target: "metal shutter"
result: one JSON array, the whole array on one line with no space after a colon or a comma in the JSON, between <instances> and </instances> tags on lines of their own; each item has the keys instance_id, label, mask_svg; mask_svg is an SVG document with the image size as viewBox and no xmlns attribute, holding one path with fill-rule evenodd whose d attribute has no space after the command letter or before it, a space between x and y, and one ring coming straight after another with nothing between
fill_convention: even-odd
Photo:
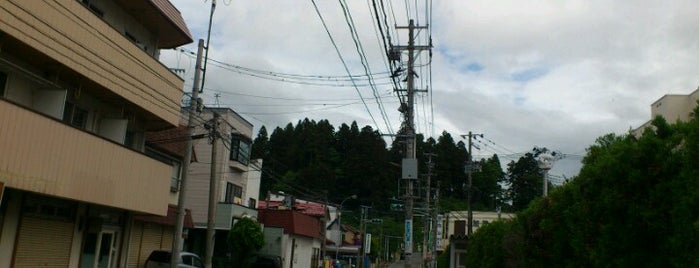
<instances>
[{"instance_id":1,"label":"metal shutter","mask_svg":"<svg viewBox=\"0 0 699 268\"><path fill-rule=\"evenodd\" d=\"M128 264L127 264L129 268L141 268L144 264L146 256L145 257L141 256L141 246L143 227L143 223L139 222L134 222L131 232L131 235L129 241L129 247ZM140 260L143 259L143 261Z\"/></svg>"},{"instance_id":2,"label":"metal shutter","mask_svg":"<svg viewBox=\"0 0 699 268\"><path fill-rule=\"evenodd\" d=\"M59 267L64 268L69 266L70 255L74 226L73 222L68 222L38 218L29 216L24 216L21 221L15 254L14 265L15 268L29 267L27 268L44 267Z\"/></svg>"}]
</instances>

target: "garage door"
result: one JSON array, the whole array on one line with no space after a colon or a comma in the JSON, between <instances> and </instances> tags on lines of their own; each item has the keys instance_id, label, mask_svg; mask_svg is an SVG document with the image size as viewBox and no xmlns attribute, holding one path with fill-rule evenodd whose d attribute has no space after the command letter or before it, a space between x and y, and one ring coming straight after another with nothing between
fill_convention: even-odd
<instances>
[{"instance_id":1,"label":"garage door","mask_svg":"<svg viewBox=\"0 0 699 268\"><path fill-rule=\"evenodd\" d=\"M29 267L27 268L44 267L68 267L74 227L74 223L57 220L46 219L38 217L29 216L25 216L21 219L14 262L14 267L18 268Z\"/></svg>"}]
</instances>

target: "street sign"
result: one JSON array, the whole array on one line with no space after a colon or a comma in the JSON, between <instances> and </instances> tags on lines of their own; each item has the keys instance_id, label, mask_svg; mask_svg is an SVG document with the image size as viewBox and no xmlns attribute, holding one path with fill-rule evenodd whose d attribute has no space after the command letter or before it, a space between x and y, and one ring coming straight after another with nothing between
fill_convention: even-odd
<instances>
[{"instance_id":1,"label":"street sign","mask_svg":"<svg viewBox=\"0 0 699 268\"><path fill-rule=\"evenodd\" d=\"M368 254L370 253L371 247L371 233L367 233L366 235L365 244L365 253Z\"/></svg>"},{"instance_id":2,"label":"street sign","mask_svg":"<svg viewBox=\"0 0 699 268\"><path fill-rule=\"evenodd\" d=\"M405 222L405 235L404 239L406 252L411 253L412 253L412 220L406 219Z\"/></svg>"},{"instance_id":3,"label":"street sign","mask_svg":"<svg viewBox=\"0 0 699 268\"><path fill-rule=\"evenodd\" d=\"M443 235L443 218L444 218L443 214L438 214L437 217L437 227L436 232L437 230L436 239L436 245L437 249L441 250L442 248L442 239L441 239Z\"/></svg>"}]
</instances>

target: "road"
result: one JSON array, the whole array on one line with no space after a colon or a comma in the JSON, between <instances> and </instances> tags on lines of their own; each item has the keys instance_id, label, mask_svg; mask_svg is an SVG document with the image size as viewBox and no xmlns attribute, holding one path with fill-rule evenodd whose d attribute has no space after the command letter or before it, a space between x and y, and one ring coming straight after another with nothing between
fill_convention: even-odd
<instances>
[{"instance_id":1,"label":"road","mask_svg":"<svg viewBox=\"0 0 699 268\"><path fill-rule=\"evenodd\" d=\"M412 258L410 258L411 267L414 268L418 268L422 267L422 263L423 261L421 252L415 252L412 254ZM404 268L405 266L405 261L403 260L399 260L397 261L392 263L387 267L392 268Z\"/></svg>"}]
</instances>

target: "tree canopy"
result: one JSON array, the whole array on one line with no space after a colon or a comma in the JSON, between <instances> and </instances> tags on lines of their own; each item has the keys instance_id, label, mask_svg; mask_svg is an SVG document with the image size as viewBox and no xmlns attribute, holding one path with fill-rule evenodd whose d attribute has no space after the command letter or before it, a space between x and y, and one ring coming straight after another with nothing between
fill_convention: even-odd
<instances>
[{"instance_id":1,"label":"tree canopy","mask_svg":"<svg viewBox=\"0 0 699 268\"><path fill-rule=\"evenodd\" d=\"M580 174L569 183L550 192L548 198L537 198L513 220L481 227L470 240L466 266L512 267L699 267L699 182L699 121L695 116L691 121L669 124L659 116L640 137L609 134L599 138L587 151Z\"/></svg>"}]
</instances>

